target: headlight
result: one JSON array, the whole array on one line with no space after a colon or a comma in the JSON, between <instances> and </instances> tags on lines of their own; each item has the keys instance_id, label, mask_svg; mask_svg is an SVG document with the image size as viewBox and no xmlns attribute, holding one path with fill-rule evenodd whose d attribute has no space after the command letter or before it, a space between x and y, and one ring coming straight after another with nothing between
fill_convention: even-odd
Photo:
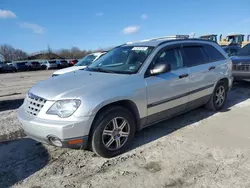
<instances>
[{"instance_id":1,"label":"headlight","mask_svg":"<svg viewBox=\"0 0 250 188\"><path fill-rule=\"evenodd\" d=\"M68 100L64 100L56 101L50 108L47 112L48 113L46 114L57 115L62 118L70 117L73 113L77 110L81 103L81 101L76 99L70 99Z\"/></svg>"}]
</instances>

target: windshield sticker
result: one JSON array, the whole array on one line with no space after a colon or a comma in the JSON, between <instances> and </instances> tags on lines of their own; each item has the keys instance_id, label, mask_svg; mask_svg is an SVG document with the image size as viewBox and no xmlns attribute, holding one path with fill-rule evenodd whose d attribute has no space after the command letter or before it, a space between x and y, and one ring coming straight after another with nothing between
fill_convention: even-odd
<instances>
[{"instance_id":1,"label":"windshield sticker","mask_svg":"<svg viewBox=\"0 0 250 188\"><path fill-rule=\"evenodd\" d=\"M133 47L132 50L137 51L145 51L149 48L147 47Z\"/></svg>"}]
</instances>

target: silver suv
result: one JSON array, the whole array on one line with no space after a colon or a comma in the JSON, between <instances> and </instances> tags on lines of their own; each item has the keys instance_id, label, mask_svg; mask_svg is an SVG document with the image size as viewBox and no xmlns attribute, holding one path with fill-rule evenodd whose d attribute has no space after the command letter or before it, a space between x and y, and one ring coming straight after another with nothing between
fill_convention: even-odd
<instances>
[{"instance_id":1,"label":"silver suv","mask_svg":"<svg viewBox=\"0 0 250 188\"><path fill-rule=\"evenodd\" d=\"M172 40L161 38L128 43L117 47L112 50L85 69L49 79L38 83L30 89L23 104L18 111L18 116L27 135L36 140L56 146L64 147L90 149L100 156L111 157L121 154L131 143L136 132L148 126L203 105L212 110L220 110L226 101L227 93L231 87L233 80L231 71L232 67L232 62L222 48L212 41L193 39Z\"/></svg>"}]
</instances>

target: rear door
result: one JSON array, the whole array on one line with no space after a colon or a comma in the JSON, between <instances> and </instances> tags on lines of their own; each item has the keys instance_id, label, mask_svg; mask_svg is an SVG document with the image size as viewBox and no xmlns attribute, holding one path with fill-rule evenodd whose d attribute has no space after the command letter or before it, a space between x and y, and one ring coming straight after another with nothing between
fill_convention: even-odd
<instances>
[{"instance_id":1,"label":"rear door","mask_svg":"<svg viewBox=\"0 0 250 188\"><path fill-rule=\"evenodd\" d=\"M208 54L210 62L209 65L209 74L212 79L213 77L213 82L215 83L219 80L225 75L228 70L228 61L223 54L219 51L213 46L209 44L204 44L205 49L207 54Z\"/></svg>"},{"instance_id":2,"label":"rear door","mask_svg":"<svg viewBox=\"0 0 250 188\"><path fill-rule=\"evenodd\" d=\"M202 104L207 100L209 99L210 95L213 91L214 83L215 85L215 80L213 76L214 75L209 72L214 69L210 63L210 61L209 57L207 54L203 45L198 43L187 43L183 45L182 52L183 58L185 63L189 68L189 99L188 99L190 103L188 104L187 108L194 108Z\"/></svg>"},{"instance_id":3,"label":"rear door","mask_svg":"<svg viewBox=\"0 0 250 188\"><path fill-rule=\"evenodd\" d=\"M173 45L171 46L167 46L160 50L155 57L148 70L155 64L159 62L165 62L171 65L171 71L169 72L163 73L159 75L146 76L145 80L147 89L147 99L148 99L147 103L148 119L147 123L151 124L169 117L174 115L182 111L185 111L188 102L188 98L187 93L188 95L189 87L188 68L184 66L181 54L181 45Z\"/></svg>"}]
</instances>

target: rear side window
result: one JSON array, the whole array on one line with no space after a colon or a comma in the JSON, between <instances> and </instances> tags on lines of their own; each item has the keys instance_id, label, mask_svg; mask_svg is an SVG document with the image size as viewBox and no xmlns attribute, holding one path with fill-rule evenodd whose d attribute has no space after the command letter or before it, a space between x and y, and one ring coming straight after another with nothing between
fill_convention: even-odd
<instances>
[{"instance_id":1,"label":"rear side window","mask_svg":"<svg viewBox=\"0 0 250 188\"><path fill-rule=\"evenodd\" d=\"M209 58L205 52L204 47L202 46L184 46L183 48L183 52L185 60L185 64L190 67L191 66L196 66L202 64L208 63L209 62Z\"/></svg>"},{"instance_id":2,"label":"rear side window","mask_svg":"<svg viewBox=\"0 0 250 188\"><path fill-rule=\"evenodd\" d=\"M223 60L226 58L220 53L222 52L220 52L214 47L210 45L204 45L206 49L206 51L208 54L210 58L210 59L211 62ZM230 50L229 48L228 51Z\"/></svg>"}]
</instances>

